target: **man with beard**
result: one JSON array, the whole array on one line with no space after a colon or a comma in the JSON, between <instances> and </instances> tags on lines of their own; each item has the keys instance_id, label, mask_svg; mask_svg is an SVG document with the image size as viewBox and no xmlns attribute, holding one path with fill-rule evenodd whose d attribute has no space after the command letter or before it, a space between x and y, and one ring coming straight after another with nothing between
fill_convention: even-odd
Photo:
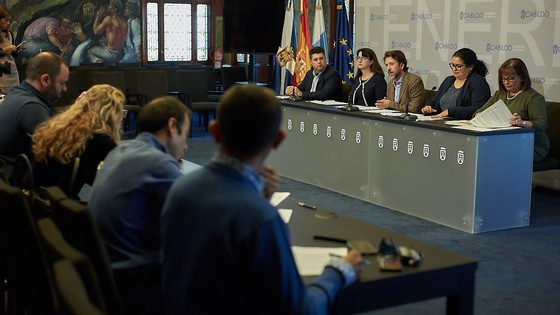
<instances>
[{"instance_id":1,"label":"man with beard","mask_svg":"<svg viewBox=\"0 0 560 315\"><path fill-rule=\"evenodd\" d=\"M387 97L376 102L376 107L394 109L405 113L407 105L410 113L420 113L420 110L423 105L425 91L422 79L418 76L408 72L407 60L405 54L399 50L394 50L385 52L384 60L390 80L387 85Z\"/></svg>"},{"instance_id":2,"label":"man with beard","mask_svg":"<svg viewBox=\"0 0 560 315\"><path fill-rule=\"evenodd\" d=\"M62 57L50 52L43 52L30 59L26 71L26 79L19 85L13 87L8 95L0 106L0 126L3 126L3 131L0 135L0 154L6 163L6 171L10 172L10 164L17 155L23 153L31 157L31 135L39 124L49 119L52 115L55 101L60 98L66 87L69 75L69 70L66 62Z\"/></svg>"}]
</instances>

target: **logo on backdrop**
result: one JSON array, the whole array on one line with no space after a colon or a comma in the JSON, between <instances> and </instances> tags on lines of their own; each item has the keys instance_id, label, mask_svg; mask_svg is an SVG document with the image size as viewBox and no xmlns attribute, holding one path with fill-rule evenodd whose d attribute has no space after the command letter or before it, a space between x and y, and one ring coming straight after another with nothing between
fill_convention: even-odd
<instances>
[{"instance_id":1,"label":"logo on backdrop","mask_svg":"<svg viewBox=\"0 0 560 315\"><path fill-rule=\"evenodd\" d=\"M318 133L318 127L316 123L314 124L313 125L312 132L314 136L315 134L315 137Z\"/></svg>"},{"instance_id":2,"label":"logo on backdrop","mask_svg":"<svg viewBox=\"0 0 560 315\"><path fill-rule=\"evenodd\" d=\"M287 121L287 128L290 132L292 129L292 121L293 120L289 119Z\"/></svg>"},{"instance_id":3,"label":"logo on backdrop","mask_svg":"<svg viewBox=\"0 0 560 315\"><path fill-rule=\"evenodd\" d=\"M411 13L411 19L412 21L419 20L430 20L433 18L432 13L413 13L415 12Z\"/></svg>"},{"instance_id":4,"label":"logo on backdrop","mask_svg":"<svg viewBox=\"0 0 560 315\"><path fill-rule=\"evenodd\" d=\"M445 161L446 159L446 149L445 147L441 147L440 150L440 159L441 161Z\"/></svg>"},{"instance_id":5,"label":"logo on backdrop","mask_svg":"<svg viewBox=\"0 0 560 315\"><path fill-rule=\"evenodd\" d=\"M356 136L355 139L357 144L361 143L361 132L357 131L359 132L356 132Z\"/></svg>"},{"instance_id":6,"label":"logo on backdrop","mask_svg":"<svg viewBox=\"0 0 560 315\"><path fill-rule=\"evenodd\" d=\"M383 20L389 20L390 18L390 16L385 14L371 14L370 17L370 21Z\"/></svg>"},{"instance_id":7,"label":"logo on backdrop","mask_svg":"<svg viewBox=\"0 0 560 315\"><path fill-rule=\"evenodd\" d=\"M332 130L331 126L327 126L326 131L328 139L329 138L332 136Z\"/></svg>"},{"instance_id":8,"label":"logo on backdrop","mask_svg":"<svg viewBox=\"0 0 560 315\"><path fill-rule=\"evenodd\" d=\"M543 77L530 77L532 83L542 83L542 84L546 83L546 79Z\"/></svg>"},{"instance_id":9,"label":"logo on backdrop","mask_svg":"<svg viewBox=\"0 0 560 315\"><path fill-rule=\"evenodd\" d=\"M413 141L408 141L407 146L407 151L409 155L412 155L414 150L414 146Z\"/></svg>"},{"instance_id":10,"label":"logo on backdrop","mask_svg":"<svg viewBox=\"0 0 560 315\"><path fill-rule=\"evenodd\" d=\"M302 120L300 123L300 131L302 134L305 130L305 124Z\"/></svg>"},{"instance_id":11,"label":"logo on backdrop","mask_svg":"<svg viewBox=\"0 0 560 315\"><path fill-rule=\"evenodd\" d=\"M457 50L458 44L456 43L449 43L437 42L436 40L435 45L435 50Z\"/></svg>"},{"instance_id":12,"label":"logo on backdrop","mask_svg":"<svg viewBox=\"0 0 560 315\"><path fill-rule=\"evenodd\" d=\"M432 72L428 69L422 69L410 67L409 68L408 72L411 73L418 75L430 75L431 73Z\"/></svg>"},{"instance_id":13,"label":"logo on backdrop","mask_svg":"<svg viewBox=\"0 0 560 315\"><path fill-rule=\"evenodd\" d=\"M379 136L378 139L378 147L382 149L384 146L384 138L383 136Z\"/></svg>"},{"instance_id":14,"label":"logo on backdrop","mask_svg":"<svg viewBox=\"0 0 560 315\"><path fill-rule=\"evenodd\" d=\"M399 142L397 138L393 138L392 145L393 151L397 151L399 146Z\"/></svg>"},{"instance_id":15,"label":"logo on backdrop","mask_svg":"<svg viewBox=\"0 0 560 315\"><path fill-rule=\"evenodd\" d=\"M411 46L412 46L410 42L403 42L391 41L391 47L392 49L396 49L411 48Z\"/></svg>"},{"instance_id":16,"label":"logo on backdrop","mask_svg":"<svg viewBox=\"0 0 560 315\"><path fill-rule=\"evenodd\" d=\"M547 10L521 10L520 15L521 19L530 18L547 18L550 16L550 12Z\"/></svg>"},{"instance_id":17,"label":"logo on backdrop","mask_svg":"<svg viewBox=\"0 0 560 315\"><path fill-rule=\"evenodd\" d=\"M483 19L484 17L484 12L466 12L462 11L460 12L459 13L459 18L460 20L467 19Z\"/></svg>"},{"instance_id":18,"label":"logo on backdrop","mask_svg":"<svg viewBox=\"0 0 560 315\"><path fill-rule=\"evenodd\" d=\"M512 51L513 47L511 44L500 44L486 43L486 48L487 52L494 51Z\"/></svg>"},{"instance_id":19,"label":"logo on backdrop","mask_svg":"<svg viewBox=\"0 0 560 315\"><path fill-rule=\"evenodd\" d=\"M342 127L340 137L343 142L346 138L346 130L343 128Z\"/></svg>"}]
</instances>

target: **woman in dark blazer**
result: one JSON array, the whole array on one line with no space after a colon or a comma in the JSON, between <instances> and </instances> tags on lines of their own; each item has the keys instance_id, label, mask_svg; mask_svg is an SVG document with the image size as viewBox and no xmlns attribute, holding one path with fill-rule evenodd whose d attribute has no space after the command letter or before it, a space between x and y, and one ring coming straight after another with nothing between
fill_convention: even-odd
<instances>
[{"instance_id":1,"label":"woman in dark blazer","mask_svg":"<svg viewBox=\"0 0 560 315\"><path fill-rule=\"evenodd\" d=\"M348 101L352 104L367 106L376 106L376 101L382 99L386 96L387 84L384 78L384 73L373 50L368 48L362 48L358 50L356 59L358 65L358 69L355 75L354 82Z\"/></svg>"},{"instance_id":2,"label":"woman in dark blazer","mask_svg":"<svg viewBox=\"0 0 560 315\"><path fill-rule=\"evenodd\" d=\"M462 48L454 53L450 65L453 75L446 78L442 83L438 91L432 100L428 102L422 109L423 115L436 115L433 117L451 117L459 119L471 119L475 111L479 109L491 96L490 88L485 78L488 72L487 68L483 61L477 59L476 53L468 48Z\"/></svg>"}]
</instances>

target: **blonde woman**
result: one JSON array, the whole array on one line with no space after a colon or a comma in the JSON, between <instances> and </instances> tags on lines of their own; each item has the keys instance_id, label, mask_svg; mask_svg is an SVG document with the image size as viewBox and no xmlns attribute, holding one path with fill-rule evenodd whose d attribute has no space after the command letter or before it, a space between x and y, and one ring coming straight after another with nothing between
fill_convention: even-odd
<instances>
[{"instance_id":1,"label":"blonde woman","mask_svg":"<svg viewBox=\"0 0 560 315\"><path fill-rule=\"evenodd\" d=\"M7 95L9 90L11 87L19 84L19 76L14 57L20 52L23 47L23 43L14 46L13 35L10 28L11 22L11 13L6 7L0 7L0 63L9 62L10 64L11 74L3 74L0 78L0 94Z\"/></svg>"},{"instance_id":2,"label":"blonde woman","mask_svg":"<svg viewBox=\"0 0 560 315\"><path fill-rule=\"evenodd\" d=\"M38 127L32 137L32 148L36 163L35 172L36 186L49 186L58 185L68 193L70 188L74 198L84 184L92 184L99 164L120 140L120 129L123 117L123 110L125 97L121 91L109 85L95 85L81 95L69 109L62 113L55 116ZM72 161L77 157L81 158L73 189L69 187L66 181L70 178Z\"/></svg>"}]
</instances>

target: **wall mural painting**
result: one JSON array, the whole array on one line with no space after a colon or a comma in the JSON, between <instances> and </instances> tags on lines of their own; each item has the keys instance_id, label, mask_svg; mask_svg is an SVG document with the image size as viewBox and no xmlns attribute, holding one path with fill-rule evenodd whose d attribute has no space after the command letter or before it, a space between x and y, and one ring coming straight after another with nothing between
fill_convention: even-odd
<instances>
[{"instance_id":1,"label":"wall mural painting","mask_svg":"<svg viewBox=\"0 0 560 315\"><path fill-rule=\"evenodd\" d=\"M63 56L72 67L82 64L101 63L108 64L140 62L141 58L140 53L140 36L139 0L115 0L45 1L22 0L20 1L5 1L12 13L12 30L14 34L16 44L25 41L24 49L17 57L18 63L25 63L31 57L43 51L49 51Z\"/></svg>"}]
</instances>

